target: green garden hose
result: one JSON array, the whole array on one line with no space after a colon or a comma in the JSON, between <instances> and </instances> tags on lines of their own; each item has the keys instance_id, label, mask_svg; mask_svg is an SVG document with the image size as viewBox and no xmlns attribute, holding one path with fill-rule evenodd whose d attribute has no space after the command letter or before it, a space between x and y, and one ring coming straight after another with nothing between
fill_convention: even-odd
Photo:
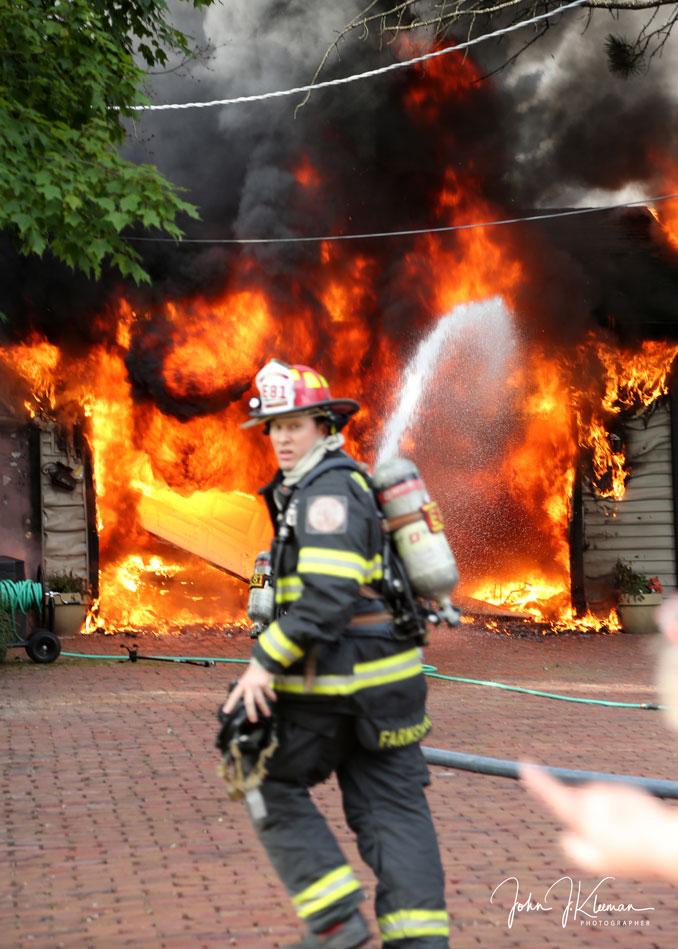
<instances>
[{"instance_id":1,"label":"green garden hose","mask_svg":"<svg viewBox=\"0 0 678 949\"><path fill-rule=\"evenodd\" d=\"M570 702L622 708L634 708L650 710L658 710L663 707L653 703L632 703L574 697L551 693L489 681L479 680L442 675L437 673L434 667L424 665L424 672L431 677L451 681L498 688L511 691Z\"/></svg>"},{"instance_id":2,"label":"green garden hose","mask_svg":"<svg viewBox=\"0 0 678 949\"><path fill-rule=\"evenodd\" d=\"M43 591L42 584L31 580L16 581L8 580L0 580L0 609L5 610L11 617L12 624L14 628L14 617L17 609L26 615L31 609L42 610L43 602Z\"/></svg>"},{"instance_id":3,"label":"green garden hose","mask_svg":"<svg viewBox=\"0 0 678 949\"><path fill-rule=\"evenodd\" d=\"M631 703L573 697L504 684L497 682L443 675L438 673L436 666L424 664L422 668L425 675L447 681L490 687L548 698L577 703L622 708L653 710L659 710L664 707L653 703ZM179 656L174 658L178 661L187 660L239 663L245 664L249 663L249 659L241 659L195 656ZM61 652L62 657L97 659L115 659L119 660L124 657L114 655L92 654L84 654ZM162 659L166 657L147 656L148 659Z\"/></svg>"}]
</instances>

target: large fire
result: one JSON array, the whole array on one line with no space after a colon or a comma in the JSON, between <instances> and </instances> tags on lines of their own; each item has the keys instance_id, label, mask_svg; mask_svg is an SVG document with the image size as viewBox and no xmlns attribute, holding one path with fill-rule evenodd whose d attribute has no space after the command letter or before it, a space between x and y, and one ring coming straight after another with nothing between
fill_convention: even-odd
<instances>
[{"instance_id":1,"label":"large fire","mask_svg":"<svg viewBox=\"0 0 678 949\"><path fill-rule=\"evenodd\" d=\"M411 240L397 276L408 314L407 337L387 331L378 324L380 263L364 246L321 242L311 276L314 303L300 281L291 280L292 298L278 299L257 284L256 265L244 259L219 296L171 299L150 316L121 296L99 315L108 341L76 354L35 335L0 352L0 361L16 376L31 415L55 419L67 428L82 417L94 464L100 558L99 595L88 628L109 631L144 628L166 633L195 625L214 627L243 623L247 585L192 554L158 542L142 523L143 501L174 497L204 525L209 507L236 491L251 496L274 472L261 430L240 430L254 374L271 357L312 365L329 376L334 393L358 399L363 407L347 433L349 450L374 465L382 433L397 403L400 381L416 342L457 307L494 298L502 300L515 323L510 349L492 381L500 398L487 398L487 361L496 343L480 321L435 356L431 383L436 393L400 434L399 449L420 460L433 497L442 495L452 544L461 566L461 593L561 627L616 628L616 618L575 617L570 601L568 522L575 473L581 451L589 452L596 490L618 499L623 497L626 469L623 451L609 440L609 419L632 406L640 409L666 391L667 375L678 346L646 343L634 350L615 349L608 336L592 334L577 347L546 346L521 332L517 290L532 277L511 240L510 229L475 228L456 232L454 243L434 233ZM502 209L488 203L472 169L447 169L434 206L439 226L503 217ZM433 64L412 83L404 102L422 124L435 124L439 99L467 93L475 74L462 60L453 70ZM301 201L310 190L318 201L326 184L321 171L304 155L293 170ZM512 437L501 440L501 456L481 433L505 428L510 418ZM495 523L490 528L466 517L468 498Z\"/></svg>"}]
</instances>

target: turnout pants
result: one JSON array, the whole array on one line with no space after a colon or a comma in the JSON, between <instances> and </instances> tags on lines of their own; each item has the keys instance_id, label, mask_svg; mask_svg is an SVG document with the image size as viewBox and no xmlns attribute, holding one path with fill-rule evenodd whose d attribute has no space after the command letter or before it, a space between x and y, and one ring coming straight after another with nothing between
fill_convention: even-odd
<instances>
[{"instance_id":1,"label":"turnout pants","mask_svg":"<svg viewBox=\"0 0 678 949\"><path fill-rule=\"evenodd\" d=\"M336 772L347 822L356 835L360 854L377 878L376 911L384 949L443 949L448 946L449 925L444 902L444 880L436 836L422 785L428 783L428 772L418 744L384 751L367 750L359 744L351 716L306 713L310 728L282 714L280 724L280 745L273 757L261 788L268 816L252 823L300 918L315 932L321 932L348 917L364 898L360 884L324 819L311 800L308 788Z\"/></svg>"}]
</instances>

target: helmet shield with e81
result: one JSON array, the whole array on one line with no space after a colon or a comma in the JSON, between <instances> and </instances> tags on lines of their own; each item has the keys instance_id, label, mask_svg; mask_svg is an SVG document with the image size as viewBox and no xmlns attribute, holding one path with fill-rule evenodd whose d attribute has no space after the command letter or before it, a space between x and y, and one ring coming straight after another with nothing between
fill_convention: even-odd
<instances>
[{"instance_id":1,"label":"helmet shield with e81","mask_svg":"<svg viewBox=\"0 0 678 949\"><path fill-rule=\"evenodd\" d=\"M332 398L327 380L319 373L305 365L289 365L273 359L258 372L255 382L260 395L250 400L250 420L242 424L242 428L268 423L275 419L302 413L327 418L336 430L340 429L359 408L359 404L354 400Z\"/></svg>"}]
</instances>

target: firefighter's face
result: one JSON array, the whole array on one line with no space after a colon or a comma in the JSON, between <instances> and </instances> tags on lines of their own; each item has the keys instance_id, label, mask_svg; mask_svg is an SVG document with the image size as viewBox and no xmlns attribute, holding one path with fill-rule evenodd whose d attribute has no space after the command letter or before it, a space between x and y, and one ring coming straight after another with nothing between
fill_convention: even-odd
<instances>
[{"instance_id":1,"label":"firefighter's face","mask_svg":"<svg viewBox=\"0 0 678 949\"><path fill-rule=\"evenodd\" d=\"M279 420L271 421L269 429L270 440L280 468L284 472L289 471L311 450L317 441L326 435L327 427L325 423L320 422L314 417L306 415L298 415Z\"/></svg>"}]
</instances>

